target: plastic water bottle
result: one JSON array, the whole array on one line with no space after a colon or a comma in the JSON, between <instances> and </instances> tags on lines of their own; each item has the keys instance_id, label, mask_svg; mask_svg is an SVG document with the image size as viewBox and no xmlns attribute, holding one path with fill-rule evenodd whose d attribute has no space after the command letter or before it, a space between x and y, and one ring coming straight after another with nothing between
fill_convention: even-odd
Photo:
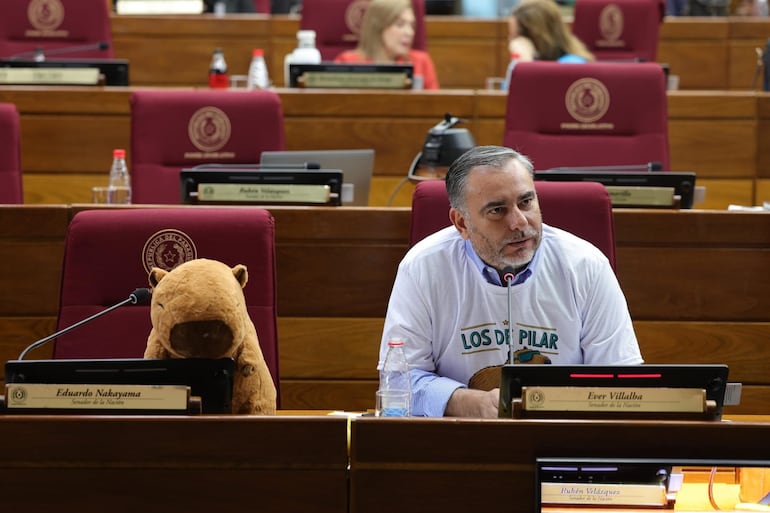
<instances>
[{"instance_id":1,"label":"plastic water bottle","mask_svg":"<svg viewBox=\"0 0 770 513\"><path fill-rule=\"evenodd\" d=\"M225 88L229 87L229 81L226 62L222 50L218 48L214 50L209 70L209 86L212 88Z\"/></svg>"},{"instance_id":2,"label":"plastic water bottle","mask_svg":"<svg viewBox=\"0 0 770 513\"><path fill-rule=\"evenodd\" d=\"M113 149L113 160L110 172L107 197L107 202L111 204L131 204L131 181L128 167L126 161L124 149Z\"/></svg>"},{"instance_id":3,"label":"plastic water bottle","mask_svg":"<svg viewBox=\"0 0 770 513\"><path fill-rule=\"evenodd\" d=\"M507 68L504 80L502 84L502 90L507 91L509 86L510 80L515 66L519 59L519 54L515 52L511 52L510 57L510 61Z\"/></svg>"},{"instance_id":4,"label":"plastic water bottle","mask_svg":"<svg viewBox=\"0 0 770 513\"><path fill-rule=\"evenodd\" d=\"M256 89L267 89L270 85L267 67L265 62L263 50L261 49L254 49L252 55L252 59L249 67L247 81L247 88L251 90Z\"/></svg>"},{"instance_id":5,"label":"plastic water bottle","mask_svg":"<svg viewBox=\"0 0 770 513\"><path fill-rule=\"evenodd\" d=\"M380 380L378 394L380 394L378 408L380 416L401 417L410 415L411 409L411 386L409 376L409 368L404 349L404 342L400 340L390 340L388 344L388 350L380 374Z\"/></svg>"},{"instance_id":6,"label":"plastic water bottle","mask_svg":"<svg viewBox=\"0 0 770 513\"><path fill-rule=\"evenodd\" d=\"M289 54L284 58L284 82L286 87L290 86L289 64L320 64L322 60L320 51L315 47L316 33L314 30L299 30L297 33L297 47Z\"/></svg>"}]
</instances>

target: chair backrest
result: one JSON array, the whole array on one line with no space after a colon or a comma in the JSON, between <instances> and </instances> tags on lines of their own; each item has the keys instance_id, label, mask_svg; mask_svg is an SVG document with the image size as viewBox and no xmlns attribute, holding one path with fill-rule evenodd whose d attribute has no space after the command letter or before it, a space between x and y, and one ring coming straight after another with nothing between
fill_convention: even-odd
<instances>
[{"instance_id":1,"label":"chair backrest","mask_svg":"<svg viewBox=\"0 0 770 513\"><path fill-rule=\"evenodd\" d=\"M280 97L273 91L184 90L146 90L133 92L131 98L131 144L130 153L132 180L132 202L137 203L176 204L181 203L179 171L183 168L209 163L232 164L258 164L263 150L284 150L285 142L282 107Z\"/></svg>"},{"instance_id":2,"label":"chair backrest","mask_svg":"<svg viewBox=\"0 0 770 513\"><path fill-rule=\"evenodd\" d=\"M559 167L594 166L633 166L659 162L663 171L670 170L666 85L665 75L660 65L653 63L601 63L597 62L575 65L567 65L554 62L523 62L516 65L512 71L508 94L503 145L517 150L531 158L537 171Z\"/></svg>"},{"instance_id":3,"label":"chair backrest","mask_svg":"<svg viewBox=\"0 0 770 513\"><path fill-rule=\"evenodd\" d=\"M254 6L255 12L260 13L271 14L271 0L254 0Z\"/></svg>"},{"instance_id":4,"label":"chair backrest","mask_svg":"<svg viewBox=\"0 0 770 513\"><path fill-rule=\"evenodd\" d=\"M262 351L277 388L279 383L277 328L277 301L274 217L264 209L247 207L235 209L224 208L172 207L168 208L86 210L77 213L70 223L66 237L57 325L57 330L67 327L127 298L136 288L149 287L148 275L153 266L169 270L185 261L196 258L207 258L221 261L230 266L245 264L248 272L248 281L244 289L249 314L255 325ZM53 352L54 358L142 358L151 328L150 308L148 304L123 306L56 339Z\"/></svg>"},{"instance_id":5,"label":"chair backrest","mask_svg":"<svg viewBox=\"0 0 770 513\"><path fill-rule=\"evenodd\" d=\"M656 62L660 26L665 15L665 0L575 0L572 31L588 48L598 60L638 60Z\"/></svg>"},{"instance_id":6,"label":"chair backrest","mask_svg":"<svg viewBox=\"0 0 770 513\"><path fill-rule=\"evenodd\" d=\"M102 42L107 43L101 50L97 47L58 54L57 58L113 58L112 38L108 4L105 0L2 0L2 16L0 16L0 59L15 56L31 61L37 48L41 49L44 53L58 49L97 45Z\"/></svg>"},{"instance_id":7,"label":"chair backrest","mask_svg":"<svg viewBox=\"0 0 770 513\"><path fill-rule=\"evenodd\" d=\"M23 195L21 162L20 119L19 114L14 104L10 103L0 103L0 203L7 204L18 204L23 203Z\"/></svg>"},{"instance_id":8,"label":"chair backrest","mask_svg":"<svg viewBox=\"0 0 770 513\"><path fill-rule=\"evenodd\" d=\"M592 243L606 255L613 269L615 269L615 242L614 221L611 200L605 187L597 182L552 182L536 181L535 186L544 223L567 231ZM428 235L451 225L448 214L450 206L444 180L427 180L418 183L413 192L410 231L410 245L414 245Z\"/></svg>"},{"instance_id":9,"label":"chair backrest","mask_svg":"<svg viewBox=\"0 0 770 513\"><path fill-rule=\"evenodd\" d=\"M302 0L300 27L303 30L316 30L316 46L319 50L324 61L332 61L337 55L346 50L354 49L357 45L362 19L370 0ZM425 8L424 0L412 0L413 8L416 20L415 34L413 48L426 51Z\"/></svg>"}]
</instances>

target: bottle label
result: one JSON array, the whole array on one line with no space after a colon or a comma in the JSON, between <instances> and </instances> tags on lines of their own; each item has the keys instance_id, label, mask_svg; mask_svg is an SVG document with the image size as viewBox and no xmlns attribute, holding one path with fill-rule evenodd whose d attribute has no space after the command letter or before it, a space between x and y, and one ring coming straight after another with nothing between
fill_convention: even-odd
<instances>
[{"instance_id":1,"label":"bottle label","mask_svg":"<svg viewBox=\"0 0 770 513\"><path fill-rule=\"evenodd\" d=\"M209 88L225 88L229 87L229 79L226 73L213 72L209 74Z\"/></svg>"}]
</instances>

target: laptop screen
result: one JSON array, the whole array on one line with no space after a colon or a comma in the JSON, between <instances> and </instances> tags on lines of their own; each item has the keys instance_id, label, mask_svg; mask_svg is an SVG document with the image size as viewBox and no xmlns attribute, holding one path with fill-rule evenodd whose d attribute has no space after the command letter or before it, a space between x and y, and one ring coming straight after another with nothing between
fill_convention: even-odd
<instances>
[{"instance_id":1,"label":"laptop screen","mask_svg":"<svg viewBox=\"0 0 770 513\"><path fill-rule=\"evenodd\" d=\"M342 206L367 206L369 202L370 185L374 167L375 149L341 149L339 150L282 151L264 151L261 155L261 165L267 167L278 165L302 165L308 163L319 164L322 169L340 169L343 173Z\"/></svg>"}]
</instances>

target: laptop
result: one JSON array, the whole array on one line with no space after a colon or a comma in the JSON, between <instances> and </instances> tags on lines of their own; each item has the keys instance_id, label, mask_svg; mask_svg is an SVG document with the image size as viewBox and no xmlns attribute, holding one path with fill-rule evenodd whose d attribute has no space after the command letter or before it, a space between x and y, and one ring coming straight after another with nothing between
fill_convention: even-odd
<instances>
[{"instance_id":1,"label":"laptop","mask_svg":"<svg viewBox=\"0 0 770 513\"><path fill-rule=\"evenodd\" d=\"M371 178L373 173L375 149L348 149L346 150L277 151L263 151L261 157L261 166L266 167L278 165L302 165L308 163L318 163L322 169L340 169L343 173L342 206L368 206Z\"/></svg>"},{"instance_id":2,"label":"laptop","mask_svg":"<svg viewBox=\"0 0 770 513\"><path fill-rule=\"evenodd\" d=\"M208 359L145 359L127 358L125 359L91 359L73 360L63 359L41 360L9 360L5 366L5 381L9 384L38 384L129 385L189 385L191 395L201 397L202 413L216 414L231 413L234 372L234 361L230 358ZM124 410L114 410L119 413L128 413Z\"/></svg>"}]
</instances>

